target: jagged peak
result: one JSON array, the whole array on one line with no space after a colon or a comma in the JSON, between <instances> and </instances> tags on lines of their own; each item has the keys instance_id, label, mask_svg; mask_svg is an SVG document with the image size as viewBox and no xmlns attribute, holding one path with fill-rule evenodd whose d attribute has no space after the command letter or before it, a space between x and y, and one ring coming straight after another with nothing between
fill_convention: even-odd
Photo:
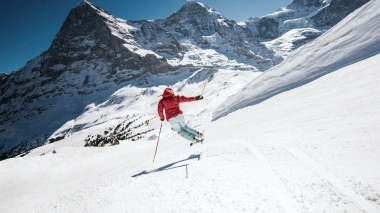
<instances>
[{"instance_id":1,"label":"jagged peak","mask_svg":"<svg viewBox=\"0 0 380 213\"><path fill-rule=\"evenodd\" d=\"M100 14L103 13L108 14L106 15L111 15L111 14L101 8L90 2L86 0L82 1L84 2L79 3L75 6L74 6L73 10L75 10L79 9L79 10L83 8L86 9L90 8L94 10L95 11Z\"/></svg>"},{"instance_id":2,"label":"jagged peak","mask_svg":"<svg viewBox=\"0 0 380 213\"><path fill-rule=\"evenodd\" d=\"M187 1L186 1L184 5L181 7L180 11L202 11L207 12L211 14L216 14L220 16L222 15L214 9L212 8L211 8L203 3L189 0Z\"/></svg>"},{"instance_id":3,"label":"jagged peak","mask_svg":"<svg viewBox=\"0 0 380 213\"><path fill-rule=\"evenodd\" d=\"M196 5L201 6L206 8L208 6L206 6L202 3L194 1L188 0L187 0L184 5L184 6L187 5L187 6L192 5Z\"/></svg>"},{"instance_id":4,"label":"jagged peak","mask_svg":"<svg viewBox=\"0 0 380 213\"><path fill-rule=\"evenodd\" d=\"M74 6L74 8L83 7L88 6L92 6L94 5L90 2L85 0L84 1L79 3Z\"/></svg>"},{"instance_id":5,"label":"jagged peak","mask_svg":"<svg viewBox=\"0 0 380 213\"><path fill-rule=\"evenodd\" d=\"M7 73L0 73L0 80L2 80L6 78L9 74Z\"/></svg>"}]
</instances>

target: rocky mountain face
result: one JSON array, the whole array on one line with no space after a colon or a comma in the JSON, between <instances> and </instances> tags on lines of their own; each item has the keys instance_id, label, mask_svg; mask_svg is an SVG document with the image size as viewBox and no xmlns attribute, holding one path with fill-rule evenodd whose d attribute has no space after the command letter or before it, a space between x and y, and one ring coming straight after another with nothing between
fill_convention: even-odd
<instances>
[{"instance_id":1,"label":"rocky mountain face","mask_svg":"<svg viewBox=\"0 0 380 213\"><path fill-rule=\"evenodd\" d=\"M164 72L169 70L169 65L165 59L153 53L140 54L135 51L142 48L131 34L125 29L120 27L121 21L99 8L89 3L83 3L71 11L60 31L53 41L51 46L47 52L42 68L43 74L54 73L58 76L62 73L66 71L65 67L79 61L101 61L111 64L105 79L111 79L113 75L123 70L143 70L140 75L147 71L157 72L162 71ZM129 78L119 79L113 79L116 83L120 82ZM62 65L58 72L53 66ZM137 76L131 76L130 78L134 78ZM56 80L55 76L52 80Z\"/></svg>"},{"instance_id":2,"label":"rocky mountain face","mask_svg":"<svg viewBox=\"0 0 380 213\"><path fill-rule=\"evenodd\" d=\"M285 8L280 8L277 12L258 18L250 18L250 20L245 21L245 25L258 37L265 40L277 38L289 31L293 29L302 28L316 28L320 30L323 28L329 28L333 26L355 10L369 1L370 0L295 0Z\"/></svg>"},{"instance_id":3,"label":"rocky mountain face","mask_svg":"<svg viewBox=\"0 0 380 213\"><path fill-rule=\"evenodd\" d=\"M248 29L263 42L267 47L283 57L287 57L288 54L295 49L313 40L329 29L355 10L369 1L370 0L293 0L293 2L286 7L280 9L274 13L261 17L252 18L239 24L246 27ZM288 49L286 52L282 52L284 49Z\"/></svg>"},{"instance_id":4,"label":"rocky mountain face","mask_svg":"<svg viewBox=\"0 0 380 213\"><path fill-rule=\"evenodd\" d=\"M7 76L1 75L0 86L1 95L0 104L0 153L1 159L16 155L46 143L49 136L53 132L67 121L79 115L87 104L100 101L117 89L136 79L141 76L156 73L168 72L171 68L166 59L149 50L144 50L130 33L120 25L125 22L114 17L90 3L84 2L72 9L59 32L54 39L49 49L36 58L28 62L25 67Z\"/></svg>"},{"instance_id":5,"label":"rocky mountain face","mask_svg":"<svg viewBox=\"0 0 380 213\"><path fill-rule=\"evenodd\" d=\"M316 27L333 26L339 22L345 17L349 14L356 10L358 8L362 6L366 3L370 1L371 0L331 0L330 4L322 8L319 12L310 18L314 21Z\"/></svg>"},{"instance_id":6,"label":"rocky mountain face","mask_svg":"<svg viewBox=\"0 0 380 213\"><path fill-rule=\"evenodd\" d=\"M252 65L260 70L265 70L277 63L276 59L270 51L263 45L259 43L257 37L248 30L236 24L235 21L227 19L213 9L201 3L189 1L188 0L181 9L167 18L162 20L156 20L155 22L168 32L187 38L191 38L198 46L204 49L213 49L222 54L228 54L233 53L245 60ZM221 42L214 42L215 37L221 40Z\"/></svg>"},{"instance_id":7,"label":"rocky mountain face","mask_svg":"<svg viewBox=\"0 0 380 213\"><path fill-rule=\"evenodd\" d=\"M294 0L291 4L286 7L290 8L301 9L315 7L320 7L322 5L322 1L320 0Z\"/></svg>"},{"instance_id":8,"label":"rocky mountain face","mask_svg":"<svg viewBox=\"0 0 380 213\"><path fill-rule=\"evenodd\" d=\"M131 31L131 34L138 40L140 45L142 45L145 49L149 49L159 54L166 54L172 57L180 58L184 54L184 50L180 43L174 38L174 36L166 31L158 25L151 21L147 21L143 20L144 21L131 21L127 23L131 25L140 29L135 31Z\"/></svg>"},{"instance_id":9,"label":"rocky mountain face","mask_svg":"<svg viewBox=\"0 0 380 213\"><path fill-rule=\"evenodd\" d=\"M333 13L337 10L346 15L355 8L348 4L348 9L334 9L338 0L329 2L315 1L295 1L285 10L262 18L251 19L243 25L227 19L213 9L199 2L188 1L176 12L165 19L133 21L123 20L115 17L89 2L80 3L72 9L49 48L39 56L31 60L21 69L10 74L0 74L0 160L15 156L42 145L59 139L50 137L54 132L67 122L76 118L91 106L104 102L117 90L127 85L133 85L141 87L156 86L155 76L164 76L177 75L185 71L193 71L199 69L215 69L220 68L259 71L263 71L279 63L283 59L259 40L277 38L285 32L298 27L306 27L315 22L323 26L331 24L340 19L333 15L318 16L318 11ZM310 14L310 10L316 12L306 20L295 18ZM68 129L79 131L80 127L74 127ZM366 0L354 0L362 3ZM315 33L309 38L316 38Z\"/></svg>"},{"instance_id":10,"label":"rocky mountain face","mask_svg":"<svg viewBox=\"0 0 380 213\"><path fill-rule=\"evenodd\" d=\"M5 73L0 73L0 86L2 86L5 82L6 79L9 75Z\"/></svg>"}]
</instances>

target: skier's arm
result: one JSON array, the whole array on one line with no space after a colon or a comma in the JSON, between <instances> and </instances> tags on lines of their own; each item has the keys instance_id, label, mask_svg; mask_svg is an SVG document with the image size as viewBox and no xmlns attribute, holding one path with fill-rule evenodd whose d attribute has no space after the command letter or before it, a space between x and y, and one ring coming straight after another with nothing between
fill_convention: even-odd
<instances>
[{"instance_id":1,"label":"skier's arm","mask_svg":"<svg viewBox=\"0 0 380 213\"><path fill-rule=\"evenodd\" d=\"M178 96L178 99L180 103L183 102L187 102L196 101L197 100L196 97L190 97L182 96Z\"/></svg>"},{"instance_id":2,"label":"skier's arm","mask_svg":"<svg viewBox=\"0 0 380 213\"><path fill-rule=\"evenodd\" d=\"M159 101L157 109L158 113L159 116L161 121L164 121L165 118L163 112L164 107L162 101Z\"/></svg>"}]
</instances>

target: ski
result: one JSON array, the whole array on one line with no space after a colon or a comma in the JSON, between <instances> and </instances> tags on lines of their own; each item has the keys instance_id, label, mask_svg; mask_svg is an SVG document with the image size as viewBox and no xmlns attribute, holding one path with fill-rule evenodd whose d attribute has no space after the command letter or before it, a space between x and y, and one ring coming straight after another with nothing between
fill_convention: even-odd
<instances>
[{"instance_id":1,"label":"ski","mask_svg":"<svg viewBox=\"0 0 380 213\"><path fill-rule=\"evenodd\" d=\"M195 139L195 141L191 142L190 145L191 146L198 143L202 143L203 145L204 137L204 133L205 131L202 132L202 137L198 139Z\"/></svg>"}]
</instances>

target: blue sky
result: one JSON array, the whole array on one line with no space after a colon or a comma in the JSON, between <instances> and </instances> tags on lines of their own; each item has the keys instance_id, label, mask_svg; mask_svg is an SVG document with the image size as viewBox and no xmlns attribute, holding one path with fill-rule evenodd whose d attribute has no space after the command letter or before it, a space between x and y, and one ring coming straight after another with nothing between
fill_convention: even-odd
<instances>
[{"instance_id":1,"label":"blue sky","mask_svg":"<svg viewBox=\"0 0 380 213\"><path fill-rule=\"evenodd\" d=\"M24 66L26 62L36 57L49 48L50 44L62 25L70 11L81 0L35 0L31 1L25 0L0 0L0 73L4 72L8 73ZM117 17L127 20L143 20L165 18L180 9L186 0L92 0L91 2ZM262 16L266 14L275 12L278 8L283 7L291 3L294 0L197 0L204 3L210 7L215 9L228 19L239 21L245 20L251 17Z\"/></svg>"}]
</instances>

